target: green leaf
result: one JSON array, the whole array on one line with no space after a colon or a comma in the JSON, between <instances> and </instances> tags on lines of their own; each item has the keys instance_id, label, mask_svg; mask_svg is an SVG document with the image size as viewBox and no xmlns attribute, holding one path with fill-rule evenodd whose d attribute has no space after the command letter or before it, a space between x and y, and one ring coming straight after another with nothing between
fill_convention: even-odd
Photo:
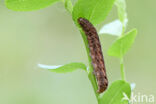
<instances>
[{"instance_id":1,"label":"green leaf","mask_svg":"<svg viewBox=\"0 0 156 104\"><path fill-rule=\"evenodd\" d=\"M125 0L116 0L116 2L115 3L118 9L118 15L121 22L124 23L127 18L126 5L126 4Z\"/></svg>"},{"instance_id":2,"label":"green leaf","mask_svg":"<svg viewBox=\"0 0 156 104\"><path fill-rule=\"evenodd\" d=\"M113 4L114 4L115 0L78 0L74 7L73 12L73 19L77 25L77 20L80 16L81 17L88 19L91 23L95 25L100 23L105 20L106 17L112 8Z\"/></svg>"},{"instance_id":3,"label":"green leaf","mask_svg":"<svg viewBox=\"0 0 156 104\"><path fill-rule=\"evenodd\" d=\"M38 64L39 67L45 69L47 69L52 72L61 73L65 73L74 71L78 69L82 69L86 71L87 71L86 65L82 63L71 63L63 65L51 66L40 64Z\"/></svg>"},{"instance_id":4,"label":"green leaf","mask_svg":"<svg viewBox=\"0 0 156 104\"><path fill-rule=\"evenodd\" d=\"M113 82L109 88L108 89L103 95L99 96L99 100L100 104L128 104L131 94L131 91L130 84L122 80L118 80L118 81Z\"/></svg>"},{"instance_id":5,"label":"green leaf","mask_svg":"<svg viewBox=\"0 0 156 104\"><path fill-rule=\"evenodd\" d=\"M57 1L61 1L59 0L6 0L5 3L7 7L8 8L15 11L29 11L36 10L47 7L48 6L52 4Z\"/></svg>"},{"instance_id":6,"label":"green leaf","mask_svg":"<svg viewBox=\"0 0 156 104\"><path fill-rule=\"evenodd\" d=\"M133 29L133 30L129 32L125 35L124 35L115 41L112 45L108 50L108 55L118 57L120 58L123 57L130 48L134 42L135 39L137 34L137 30L135 29Z\"/></svg>"}]
</instances>

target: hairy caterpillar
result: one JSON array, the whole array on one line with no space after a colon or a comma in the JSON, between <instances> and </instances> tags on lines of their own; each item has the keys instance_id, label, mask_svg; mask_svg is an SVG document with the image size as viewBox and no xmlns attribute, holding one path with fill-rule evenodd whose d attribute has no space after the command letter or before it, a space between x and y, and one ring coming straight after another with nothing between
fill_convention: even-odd
<instances>
[{"instance_id":1,"label":"hairy caterpillar","mask_svg":"<svg viewBox=\"0 0 156 104\"><path fill-rule=\"evenodd\" d=\"M106 70L104 62L104 60L101 47L100 41L96 30L94 26L86 19L80 17L78 20L78 22L85 33L87 37L88 42L90 51L90 55L92 60L92 64L94 69L94 72L93 72L96 77L96 78L98 85L98 91L96 92L100 93L104 92L107 88L108 84L108 78L107 80Z\"/></svg>"}]
</instances>

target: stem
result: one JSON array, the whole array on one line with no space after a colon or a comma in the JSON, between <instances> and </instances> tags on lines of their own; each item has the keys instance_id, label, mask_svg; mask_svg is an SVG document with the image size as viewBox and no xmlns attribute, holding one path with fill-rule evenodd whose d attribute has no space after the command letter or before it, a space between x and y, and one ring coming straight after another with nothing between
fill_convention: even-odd
<instances>
[{"instance_id":1,"label":"stem","mask_svg":"<svg viewBox=\"0 0 156 104\"><path fill-rule=\"evenodd\" d=\"M71 1L72 0L65 0L64 3L66 9L71 15L73 10L73 5Z\"/></svg>"},{"instance_id":2,"label":"stem","mask_svg":"<svg viewBox=\"0 0 156 104\"><path fill-rule=\"evenodd\" d=\"M123 61L123 57L121 58L120 59L120 66L121 70L120 68L122 80L126 80L125 76L124 65Z\"/></svg>"},{"instance_id":3,"label":"stem","mask_svg":"<svg viewBox=\"0 0 156 104\"><path fill-rule=\"evenodd\" d=\"M125 27L123 25L122 30L122 35L120 36L123 36L125 31Z\"/></svg>"},{"instance_id":4,"label":"stem","mask_svg":"<svg viewBox=\"0 0 156 104\"><path fill-rule=\"evenodd\" d=\"M88 72L88 77L91 82L92 86L94 90L95 95L96 95L97 100L98 102L98 98L99 94L97 92L98 88L95 76L93 73L93 69L92 62L90 54L90 51L88 47L89 45L88 46L88 41L86 36L82 30L80 30L81 34L82 37L85 44L85 46L87 53L89 65Z\"/></svg>"},{"instance_id":5,"label":"stem","mask_svg":"<svg viewBox=\"0 0 156 104\"><path fill-rule=\"evenodd\" d=\"M94 90L95 95L98 102L98 98L99 94L97 92L97 86L96 79L91 72L88 74L88 77L91 82L92 86Z\"/></svg>"},{"instance_id":6,"label":"stem","mask_svg":"<svg viewBox=\"0 0 156 104\"><path fill-rule=\"evenodd\" d=\"M124 80L126 80L125 73L124 64L124 60L123 55L120 59L120 71L122 80L126 81ZM124 35L125 29L124 23L122 23L122 32L121 37ZM122 50L121 49L121 54L123 54ZM123 47L123 44L121 44L121 47Z\"/></svg>"},{"instance_id":7,"label":"stem","mask_svg":"<svg viewBox=\"0 0 156 104\"><path fill-rule=\"evenodd\" d=\"M125 75L124 64L124 60L123 55L120 59L120 71L122 80L126 80ZM121 36L125 35L124 34L124 27L125 29L124 25L123 28L122 35ZM122 49L121 51L122 56L123 54ZM123 44L121 44L121 47L123 47Z\"/></svg>"}]
</instances>

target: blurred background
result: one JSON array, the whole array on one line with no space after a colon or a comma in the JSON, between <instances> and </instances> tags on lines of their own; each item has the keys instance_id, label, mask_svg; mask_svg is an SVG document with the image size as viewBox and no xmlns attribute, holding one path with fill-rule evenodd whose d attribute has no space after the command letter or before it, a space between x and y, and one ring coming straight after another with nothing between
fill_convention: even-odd
<instances>
[{"instance_id":1,"label":"blurred background","mask_svg":"<svg viewBox=\"0 0 156 104\"><path fill-rule=\"evenodd\" d=\"M68 63L73 62L83 62L87 64L87 57L84 45L81 36L79 32L75 26L70 15L65 11L63 6L61 3L57 3L54 5L44 9L36 11L30 12L15 12L10 10L6 8L2 0L0 3L0 104L97 104L95 96L91 85L85 72L81 70L66 74L60 74L52 73L46 70L41 69L36 66L40 63L51 65L59 65ZM152 95L156 96L156 65L155 67L156 62L155 57L156 59L156 29L155 31L156 23L155 17L156 19L155 7L156 1L152 0L148 1L149 0L127 0L127 9L129 21L128 27L127 31L135 27L138 29L138 35L136 39L135 43L131 49L126 55L125 60L126 76L128 81L132 83L136 83L136 88L134 92L136 94L140 93L141 94ZM121 79L120 74L120 67L118 59L107 55L107 50L112 43L116 38L116 37L108 35L102 35L100 37L103 49L109 79L110 83L116 80ZM104 22L103 25L114 20L117 18L116 7L113 7L112 11ZM101 25L96 28L100 30Z\"/></svg>"}]
</instances>

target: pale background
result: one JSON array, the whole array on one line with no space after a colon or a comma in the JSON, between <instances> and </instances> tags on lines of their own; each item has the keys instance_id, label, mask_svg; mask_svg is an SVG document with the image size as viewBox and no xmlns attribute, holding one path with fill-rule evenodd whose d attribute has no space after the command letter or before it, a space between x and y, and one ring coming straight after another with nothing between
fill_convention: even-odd
<instances>
[{"instance_id":1,"label":"pale background","mask_svg":"<svg viewBox=\"0 0 156 104\"><path fill-rule=\"evenodd\" d=\"M84 71L80 70L67 74L58 74L52 73L46 70L43 70L37 67L38 63L53 65L65 64L72 62L82 62L87 63L87 59L85 50L83 42L80 34L74 24L70 15L64 9L63 5L57 4L41 10L30 12L15 12L7 9L5 6L3 0L0 3L0 104L97 104L96 99L93 92L92 87L87 77L87 75ZM156 96L156 50L156 16L155 7L156 1L152 0L127 0L128 8L127 10L129 19L129 23L128 30L129 30L135 27L138 29L138 35L136 41L131 50L127 53L125 57L126 77L129 82L135 82L136 86L135 93L138 94L138 92L148 95L152 94ZM120 79L120 71L119 60L115 58L108 56L106 52L108 48L115 38L116 37L108 35L104 35L99 37L102 42L108 75L110 82L115 80ZM108 23L117 18L116 8L114 7L112 11L109 15L104 23ZM97 27L100 29L100 26Z\"/></svg>"}]
</instances>

